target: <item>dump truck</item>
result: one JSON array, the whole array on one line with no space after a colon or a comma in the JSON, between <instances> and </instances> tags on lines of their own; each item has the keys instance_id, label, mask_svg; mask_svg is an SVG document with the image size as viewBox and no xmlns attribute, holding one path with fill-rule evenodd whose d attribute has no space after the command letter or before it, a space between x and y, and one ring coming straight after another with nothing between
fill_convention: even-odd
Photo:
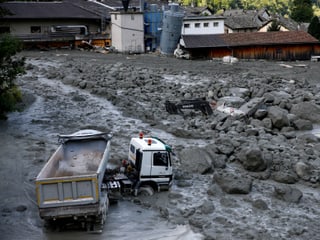
<instances>
[{"instance_id":1,"label":"dump truck","mask_svg":"<svg viewBox=\"0 0 320 240\"><path fill-rule=\"evenodd\" d=\"M50 223L60 220L72 219L76 220L89 230L98 229L102 227L104 223L109 204L108 194L106 188L103 188L103 184L104 175L110 152L110 146L111 134L93 130L82 130L70 135L59 135L59 141L60 145L44 166L36 178L35 182L36 186L36 194L40 217Z\"/></svg>"},{"instance_id":2,"label":"dump truck","mask_svg":"<svg viewBox=\"0 0 320 240\"><path fill-rule=\"evenodd\" d=\"M36 192L40 218L45 219L50 226L62 222L76 222L89 231L101 231L105 222L110 201L117 201L121 197L128 194L137 196L140 192L151 196L156 191L166 190L170 188L173 180L171 156L172 148L161 140L155 137L145 138L142 133L136 138L130 139L128 159L123 160L119 167L111 169L107 168L110 151L110 143L112 138L112 134L88 129L90 130L82 130L70 135L59 135L59 141L60 145L42 169L36 178Z\"/></svg>"}]
</instances>

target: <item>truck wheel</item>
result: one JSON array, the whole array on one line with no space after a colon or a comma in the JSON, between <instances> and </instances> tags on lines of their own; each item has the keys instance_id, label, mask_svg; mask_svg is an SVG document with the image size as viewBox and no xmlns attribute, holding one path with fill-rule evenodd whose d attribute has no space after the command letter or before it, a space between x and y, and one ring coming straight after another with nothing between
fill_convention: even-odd
<instances>
[{"instance_id":1,"label":"truck wheel","mask_svg":"<svg viewBox=\"0 0 320 240\"><path fill-rule=\"evenodd\" d=\"M154 195L154 189L150 186L143 186L139 188L139 195L144 196L150 196Z\"/></svg>"}]
</instances>

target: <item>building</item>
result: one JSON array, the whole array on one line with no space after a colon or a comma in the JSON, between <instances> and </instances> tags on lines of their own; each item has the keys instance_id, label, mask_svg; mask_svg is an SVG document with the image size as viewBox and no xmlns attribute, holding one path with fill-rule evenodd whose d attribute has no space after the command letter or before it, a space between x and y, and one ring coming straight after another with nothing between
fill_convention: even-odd
<instances>
[{"instance_id":1,"label":"building","mask_svg":"<svg viewBox=\"0 0 320 240\"><path fill-rule=\"evenodd\" d=\"M267 10L265 9L259 10L261 11L255 10L246 10L238 9L236 10L225 10L222 15L223 16L225 17L225 33L246 32L256 32L263 24L271 19L271 16Z\"/></svg>"},{"instance_id":2,"label":"building","mask_svg":"<svg viewBox=\"0 0 320 240\"><path fill-rule=\"evenodd\" d=\"M183 35L193 35L212 34L219 34L224 33L224 18L219 16L188 16L183 19L183 21L181 33Z\"/></svg>"},{"instance_id":3,"label":"building","mask_svg":"<svg viewBox=\"0 0 320 240\"><path fill-rule=\"evenodd\" d=\"M145 3L144 12L144 22L145 42L146 50L149 51L155 51L160 45L161 32L162 24L163 12L161 8L159 8L157 4L153 4L147 5Z\"/></svg>"},{"instance_id":4,"label":"building","mask_svg":"<svg viewBox=\"0 0 320 240\"><path fill-rule=\"evenodd\" d=\"M215 58L221 58L225 56L232 56L241 59L257 59L280 60L288 61L299 60L309 60L312 55L320 55L320 42L315 38L306 32L302 31L278 31L274 32L255 32L239 33L223 34L201 35L183 35L182 37L184 49L188 51L192 58L206 58L210 59Z\"/></svg>"},{"instance_id":5,"label":"building","mask_svg":"<svg viewBox=\"0 0 320 240\"><path fill-rule=\"evenodd\" d=\"M100 15L78 6L70 2L58 2L6 2L0 4L1 7L9 10L12 14L1 17L0 33L8 33L22 40L26 46L58 47L70 46L75 46L81 44L82 41L97 41L97 44L105 45L110 40L110 36L106 32L107 29L106 24L101 24L106 21L106 19L102 19Z\"/></svg>"},{"instance_id":6,"label":"building","mask_svg":"<svg viewBox=\"0 0 320 240\"><path fill-rule=\"evenodd\" d=\"M142 12L128 11L127 12L123 11L119 11L117 12L111 12L111 22L112 26L111 27L112 45L118 52L127 53L145 53L144 34L144 17Z\"/></svg>"}]
</instances>

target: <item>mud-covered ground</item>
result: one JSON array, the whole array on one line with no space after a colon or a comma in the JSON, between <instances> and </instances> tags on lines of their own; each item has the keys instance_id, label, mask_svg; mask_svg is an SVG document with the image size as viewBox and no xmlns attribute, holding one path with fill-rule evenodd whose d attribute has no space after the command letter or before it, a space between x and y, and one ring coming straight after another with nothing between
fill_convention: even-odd
<instances>
[{"instance_id":1,"label":"mud-covered ground","mask_svg":"<svg viewBox=\"0 0 320 240\"><path fill-rule=\"evenodd\" d=\"M105 54L81 51L29 51L18 54L26 57L27 74L18 78L18 82L24 94L24 111L10 114L8 120L0 122L0 192L2 200L0 204L0 221L1 239L203 239L317 239L320 233L319 225L320 215L320 195L319 188L320 170L319 145L317 136L320 68L317 62L240 61L233 64L222 63L221 59L185 61L153 54L135 55ZM178 156L174 157L175 181L173 188L168 192L158 193L151 197L129 198L112 207L102 235L94 235L79 231L50 232L44 229L43 222L39 219L36 202L34 179L57 146L57 135L71 133L83 128L91 128L113 132L111 163L116 164L126 156L129 140L141 131L161 138L173 146ZM217 101L230 96L239 97L245 102L256 97L267 99L263 114L251 116L245 119L222 114L215 110L213 115L205 116L198 111L185 110L183 115L171 115L166 112L164 104L166 100L178 102L183 99L204 98L209 101Z\"/></svg>"}]
</instances>

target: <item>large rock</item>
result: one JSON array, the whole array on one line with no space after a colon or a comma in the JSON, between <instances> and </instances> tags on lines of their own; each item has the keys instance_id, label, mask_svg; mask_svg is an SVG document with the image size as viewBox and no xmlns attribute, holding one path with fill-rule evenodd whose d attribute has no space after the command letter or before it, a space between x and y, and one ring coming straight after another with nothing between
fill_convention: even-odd
<instances>
[{"instance_id":1,"label":"large rock","mask_svg":"<svg viewBox=\"0 0 320 240\"><path fill-rule=\"evenodd\" d=\"M302 119L298 119L294 121L293 122L294 127L298 130L311 130L313 129L313 125L311 121L309 120Z\"/></svg>"},{"instance_id":2,"label":"large rock","mask_svg":"<svg viewBox=\"0 0 320 240\"><path fill-rule=\"evenodd\" d=\"M280 129L283 127L288 126L289 126L288 112L285 110L279 107L275 106L270 106L272 107L268 108L268 117L271 119L273 127Z\"/></svg>"},{"instance_id":3,"label":"large rock","mask_svg":"<svg viewBox=\"0 0 320 240\"><path fill-rule=\"evenodd\" d=\"M301 179L305 180L309 180L311 176L311 168L308 164L301 161L300 161L296 163L294 167L295 172Z\"/></svg>"},{"instance_id":4,"label":"large rock","mask_svg":"<svg viewBox=\"0 0 320 240\"><path fill-rule=\"evenodd\" d=\"M300 102L302 103L294 104L292 107L290 111L293 114L303 119L309 120L316 123L319 122L320 122L320 107L314 103L310 102Z\"/></svg>"},{"instance_id":5,"label":"large rock","mask_svg":"<svg viewBox=\"0 0 320 240\"><path fill-rule=\"evenodd\" d=\"M292 203L299 203L303 195L303 193L298 189L288 186L282 186L278 187L275 187L274 189L274 193L275 197L281 200Z\"/></svg>"},{"instance_id":6,"label":"large rock","mask_svg":"<svg viewBox=\"0 0 320 240\"><path fill-rule=\"evenodd\" d=\"M240 161L245 169L249 171L253 171L255 172L260 171L264 171L267 167L267 161L264 159L263 154L259 147L255 146L249 146L251 147L246 147L240 150L239 154L238 155Z\"/></svg>"},{"instance_id":7,"label":"large rock","mask_svg":"<svg viewBox=\"0 0 320 240\"><path fill-rule=\"evenodd\" d=\"M212 164L211 157L207 151L203 148L190 147L192 148L187 148L183 150L179 153L179 157L181 161L181 168L186 171L203 174L212 171Z\"/></svg>"},{"instance_id":8,"label":"large rock","mask_svg":"<svg viewBox=\"0 0 320 240\"><path fill-rule=\"evenodd\" d=\"M231 194L246 194L250 193L252 186L252 179L230 171L219 171L214 174L214 180L220 187L224 192Z\"/></svg>"}]
</instances>

